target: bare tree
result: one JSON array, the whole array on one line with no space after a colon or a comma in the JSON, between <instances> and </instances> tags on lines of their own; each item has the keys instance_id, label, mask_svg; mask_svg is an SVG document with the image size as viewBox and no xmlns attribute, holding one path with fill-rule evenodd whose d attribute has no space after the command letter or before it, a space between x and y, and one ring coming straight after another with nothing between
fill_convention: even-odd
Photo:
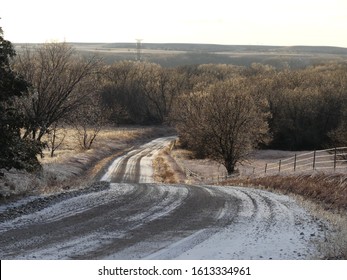
<instances>
[{"instance_id":1,"label":"bare tree","mask_svg":"<svg viewBox=\"0 0 347 280\"><path fill-rule=\"evenodd\" d=\"M102 106L99 99L97 95L91 96L89 102L84 105L79 107L77 111L75 111L71 118L72 124L76 131L76 136L80 146L82 149L86 150L90 149L92 145L95 141L97 136L101 130L104 125L106 124L110 114L110 111Z\"/></svg>"},{"instance_id":2,"label":"bare tree","mask_svg":"<svg viewBox=\"0 0 347 280\"><path fill-rule=\"evenodd\" d=\"M26 114L25 138L29 136L33 139L41 140L42 136L48 132L51 125L66 117L69 113L77 108L86 101L87 97L95 91L95 83L91 83L89 79L93 80L98 72L98 67L99 61L96 57L82 58L77 55L72 47L65 43L47 43L35 49L26 48L20 52L16 61L15 66L17 70L32 85L32 95L22 104Z\"/></svg>"},{"instance_id":3,"label":"bare tree","mask_svg":"<svg viewBox=\"0 0 347 280\"><path fill-rule=\"evenodd\" d=\"M144 63L131 61L121 61L123 62L116 63L108 67L105 71L105 76L104 87L102 91L102 103L110 109L116 111L112 114L115 119L115 114L119 113L119 109L127 111L125 115L123 111L123 115L127 117L130 122L143 123L146 115L147 105L140 88L141 78L145 73L144 68Z\"/></svg>"},{"instance_id":4,"label":"bare tree","mask_svg":"<svg viewBox=\"0 0 347 280\"><path fill-rule=\"evenodd\" d=\"M204 92L198 92L188 95L182 97L177 104L174 119L176 122L180 138L191 148L195 151L204 155L210 157L224 165L229 175L234 172L236 163L244 161L247 157L252 149L260 142L265 140L268 132L267 119L269 115L267 112L267 103L263 100L255 100L252 94L252 86L249 86L244 79L233 79L217 83L211 86Z\"/></svg>"},{"instance_id":5,"label":"bare tree","mask_svg":"<svg viewBox=\"0 0 347 280\"><path fill-rule=\"evenodd\" d=\"M143 92L146 99L151 112L154 118L160 123L162 123L166 121L171 112L174 100L180 95L184 86L184 81L181 75L177 71L170 69L164 69L157 65L157 66L150 69L152 71L147 71L148 75L146 79L141 83Z\"/></svg>"},{"instance_id":6,"label":"bare tree","mask_svg":"<svg viewBox=\"0 0 347 280\"><path fill-rule=\"evenodd\" d=\"M112 65L106 71L105 85L102 92L103 103L118 113L120 108L126 109L128 117L134 122L139 123L162 123L166 121L172 107L173 101L180 93L185 81L182 74L175 69L166 69L157 64L144 62L123 61Z\"/></svg>"}]
</instances>

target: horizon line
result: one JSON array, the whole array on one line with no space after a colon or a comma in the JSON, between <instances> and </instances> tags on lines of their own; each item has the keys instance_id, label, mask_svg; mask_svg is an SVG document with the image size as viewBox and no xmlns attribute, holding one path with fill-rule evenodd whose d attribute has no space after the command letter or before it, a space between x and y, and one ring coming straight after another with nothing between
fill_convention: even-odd
<instances>
[{"instance_id":1,"label":"horizon line","mask_svg":"<svg viewBox=\"0 0 347 280\"><path fill-rule=\"evenodd\" d=\"M347 49L347 47L342 46L330 45L312 45L296 44L292 45L260 44L234 44L212 43L203 43L171 42L140 42L144 45L147 44L170 45L203 45L226 46L243 46L266 47L323 47L336 48ZM132 41L118 41L111 42L99 41L95 42L91 41L57 41L51 40L53 41L41 42L10 42L13 44L36 44L57 43L80 44L132 44L136 45L137 43L136 41L132 42Z\"/></svg>"}]
</instances>

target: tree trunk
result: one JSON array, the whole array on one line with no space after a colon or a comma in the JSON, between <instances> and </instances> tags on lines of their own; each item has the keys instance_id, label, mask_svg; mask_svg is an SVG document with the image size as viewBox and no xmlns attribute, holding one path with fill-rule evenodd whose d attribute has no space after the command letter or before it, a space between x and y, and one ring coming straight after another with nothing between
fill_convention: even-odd
<instances>
[{"instance_id":1,"label":"tree trunk","mask_svg":"<svg viewBox=\"0 0 347 280\"><path fill-rule=\"evenodd\" d=\"M235 169L235 165L232 161L228 160L226 160L224 166L226 167L228 175L232 175L234 173Z\"/></svg>"}]
</instances>

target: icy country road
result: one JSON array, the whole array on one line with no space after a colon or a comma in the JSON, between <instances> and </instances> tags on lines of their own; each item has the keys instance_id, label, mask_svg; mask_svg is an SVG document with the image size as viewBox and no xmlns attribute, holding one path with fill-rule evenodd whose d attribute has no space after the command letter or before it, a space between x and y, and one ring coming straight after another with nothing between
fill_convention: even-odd
<instances>
[{"instance_id":1,"label":"icy country road","mask_svg":"<svg viewBox=\"0 0 347 280\"><path fill-rule=\"evenodd\" d=\"M102 179L111 182L109 188L78 195L59 201L39 211L0 223L0 259L184 259L304 259L314 257L316 252L312 241L323 239L325 224L314 219L293 200L289 197L255 189L236 187L176 185L167 185L147 183L122 183L122 181L134 181L137 177L140 182L149 182L151 173L146 157L150 158L151 150L168 143L162 139L148 144L115 161ZM143 161L147 167L141 171Z\"/></svg>"},{"instance_id":2,"label":"icy country road","mask_svg":"<svg viewBox=\"0 0 347 280\"><path fill-rule=\"evenodd\" d=\"M178 138L174 136L172 137L165 137L156 139L150 142L145 144L121 157L117 158L108 169L107 173L100 179L103 181L109 181L120 183L120 182L135 183L149 183L153 182L153 174L152 161L159 152L159 151L167 146L169 146L171 142Z\"/></svg>"}]
</instances>

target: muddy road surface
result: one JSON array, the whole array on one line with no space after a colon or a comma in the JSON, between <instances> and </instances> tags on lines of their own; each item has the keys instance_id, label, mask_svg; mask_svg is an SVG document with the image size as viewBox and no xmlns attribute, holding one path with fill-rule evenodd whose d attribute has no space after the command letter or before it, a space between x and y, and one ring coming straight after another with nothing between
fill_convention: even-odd
<instances>
[{"instance_id":1,"label":"muddy road surface","mask_svg":"<svg viewBox=\"0 0 347 280\"><path fill-rule=\"evenodd\" d=\"M158 150L169 143L173 139L163 138L146 145L116 160L110 167L102 180L109 182L107 187L56 199L53 197L47 205L36 210L24 211L27 205L35 205L35 198L29 198L0 208L0 216L20 208L23 214L12 217L8 215L0 222L0 259L7 259L308 259L317 257L315 246L316 242L324 239L326 225L309 214L291 198L256 189L227 186L168 185L151 183L151 159Z\"/></svg>"}]
</instances>

